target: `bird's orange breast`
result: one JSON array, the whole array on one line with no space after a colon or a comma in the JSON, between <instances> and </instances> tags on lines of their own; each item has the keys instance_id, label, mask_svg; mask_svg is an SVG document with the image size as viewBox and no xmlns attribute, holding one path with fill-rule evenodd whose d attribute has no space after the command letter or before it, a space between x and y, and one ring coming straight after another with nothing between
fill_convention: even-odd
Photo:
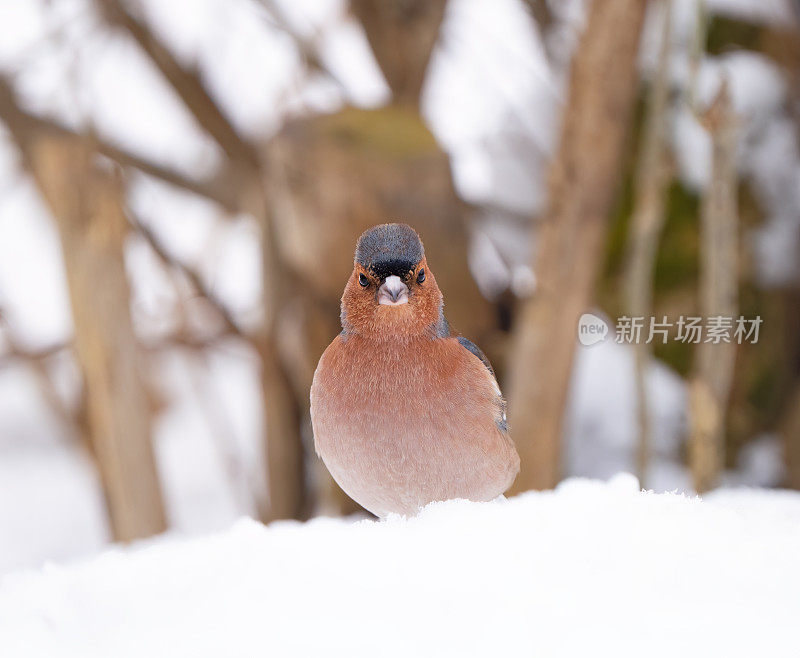
<instances>
[{"instance_id":1,"label":"bird's orange breast","mask_svg":"<svg viewBox=\"0 0 800 658\"><path fill-rule=\"evenodd\" d=\"M425 337L379 341L352 335L346 338L338 336L323 354L315 374L311 392L311 412L316 449L338 484L356 501L381 517L391 512L411 514L428 502L453 498L490 500L500 495L511 485L520 465L512 440L498 427L498 396L495 382L481 361L458 343L455 338L433 339Z\"/></svg>"}]
</instances>

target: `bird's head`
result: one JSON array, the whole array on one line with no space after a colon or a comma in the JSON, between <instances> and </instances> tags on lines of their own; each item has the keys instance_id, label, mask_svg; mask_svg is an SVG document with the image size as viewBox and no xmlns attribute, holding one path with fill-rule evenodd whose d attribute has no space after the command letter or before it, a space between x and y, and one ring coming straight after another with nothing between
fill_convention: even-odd
<instances>
[{"instance_id":1,"label":"bird's head","mask_svg":"<svg viewBox=\"0 0 800 658\"><path fill-rule=\"evenodd\" d=\"M409 225L392 223L375 226L363 233L357 243L353 271L342 296L342 324L345 330L374 338L407 337L435 333L444 322L442 314L442 295L427 264L422 243L417 233Z\"/></svg>"}]
</instances>

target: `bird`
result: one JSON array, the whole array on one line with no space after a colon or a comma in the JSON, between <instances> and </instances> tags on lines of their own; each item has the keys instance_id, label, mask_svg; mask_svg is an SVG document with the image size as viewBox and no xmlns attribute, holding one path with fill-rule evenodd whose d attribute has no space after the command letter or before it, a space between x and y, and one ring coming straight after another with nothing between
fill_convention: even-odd
<instances>
[{"instance_id":1,"label":"bird","mask_svg":"<svg viewBox=\"0 0 800 658\"><path fill-rule=\"evenodd\" d=\"M452 332L443 312L443 296L425 256L422 240L411 226L401 223L377 224L363 233L357 241L353 268L341 299L341 330L319 359L310 391L310 411L316 452L342 490L365 509L382 519L390 514L413 516L428 503L453 499L490 501L501 496L512 484L519 470L520 460L508 428L505 402L489 360L473 342Z\"/></svg>"}]
</instances>

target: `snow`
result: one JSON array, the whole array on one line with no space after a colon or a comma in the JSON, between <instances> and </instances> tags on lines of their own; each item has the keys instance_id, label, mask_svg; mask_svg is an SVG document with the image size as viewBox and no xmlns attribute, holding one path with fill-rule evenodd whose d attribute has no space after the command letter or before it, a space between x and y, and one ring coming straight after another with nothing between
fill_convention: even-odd
<instances>
[{"instance_id":1,"label":"snow","mask_svg":"<svg viewBox=\"0 0 800 658\"><path fill-rule=\"evenodd\" d=\"M0 194L0 307L14 331L14 337L30 349L42 348L65 340L71 335L71 319L61 250L55 226L49 219L30 181L20 173Z\"/></svg>"},{"instance_id":2,"label":"snow","mask_svg":"<svg viewBox=\"0 0 800 658\"><path fill-rule=\"evenodd\" d=\"M386 522L319 519L306 523L286 522L265 526L243 519L224 533L190 540L166 536L127 549L115 548L90 561L9 575L0 583L0 654L31 657L156 656L463 656L523 655L560 656L795 656L800 638L800 494L744 490L718 494L705 501L680 495L639 492L635 478L622 474L607 483L574 479L547 493L531 493L492 503L449 502L432 504L414 519L391 517Z\"/></svg>"},{"instance_id":3,"label":"snow","mask_svg":"<svg viewBox=\"0 0 800 658\"><path fill-rule=\"evenodd\" d=\"M796 21L796 9L792 7L792 0L759 0L755 3L751 0L708 0L707 5L710 11L724 15L729 15L738 19L777 25L793 25Z\"/></svg>"},{"instance_id":4,"label":"snow","mask_svg":"<svg viewBox=\"0 0 800 658\"><path fill-rule=\"evenodd\" d=\"M36 381L29 369L13 363L0 370L0 575L17 567L39 565L49 559L74 558L98 551L108 540L104 506L98 477L90 461L74 440L67 442L57 419L41 401ZM68 370L69 364L57 362L62 371Z\"/></svg>"},{"instance_id":5,"label":"snow","mask_svg":"<svg viewBox=\"0 0 800 658\"><path fill-rule=\"evenodd\" d=\"M608 478L619 470L634 471L636 454L632 448L637 442L637 397L634 381L634 356L632 346L615 343L612 332L606 340L591 346L583 346L576 340L576 355L566 416L564 460L567 472L575 476ZM688 423L686 383L674 372L657 360L653 360L645 375L649 408L650 442L652 457L644 482L647 487L660 491L675 489L691 490L691 480L682 465L681 449ZM613 328L614 321L605 319Z\"/></svg>"},{"instance_id":6,"label":"snow","mask_svg":"<svg viewBox=\"0 0 800 658\"><path fill-rule=\"evenodd\" d=\"M563 102L562 81L548 66L534 21L521 3L514 0L453 0L448 5L439 45L433 54L427 75L422 109L437 139L450 154L455 184L460 195L471 203L492 203L529 213L539 210L543 202L542 172L530 170L540 166L557 138L556 121ZM520 148L519 139L525 140L527 148Z\"/></svg>"}]
</instances>

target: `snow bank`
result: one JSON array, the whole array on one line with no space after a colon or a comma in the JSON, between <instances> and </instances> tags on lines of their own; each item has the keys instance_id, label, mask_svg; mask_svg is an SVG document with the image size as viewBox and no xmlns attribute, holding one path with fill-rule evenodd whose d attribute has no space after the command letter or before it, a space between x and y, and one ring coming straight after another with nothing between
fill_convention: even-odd
<instances>
[{"instance_id":1,"label":"snow bank","mask_svg":"<svg viewBox=\"0 0 800 658\"><path fill-rule=\"evenodd\" d=\"M280 522L267 528L246 519L221 535L189 540L165 537L129 550L116 549L85 563L6 576L0 585L0 656L116 656L472 656L675 656L797 656L800 632L800 494L740 491L703 501L677 495L639 492L632 476L618 476L608 483L570 479L554 492L526 494L507 501L485 504L456 501L431 505L414 519L391 518L384 522L319 519L305 524Z\"/></svg>"}]
</instances>

